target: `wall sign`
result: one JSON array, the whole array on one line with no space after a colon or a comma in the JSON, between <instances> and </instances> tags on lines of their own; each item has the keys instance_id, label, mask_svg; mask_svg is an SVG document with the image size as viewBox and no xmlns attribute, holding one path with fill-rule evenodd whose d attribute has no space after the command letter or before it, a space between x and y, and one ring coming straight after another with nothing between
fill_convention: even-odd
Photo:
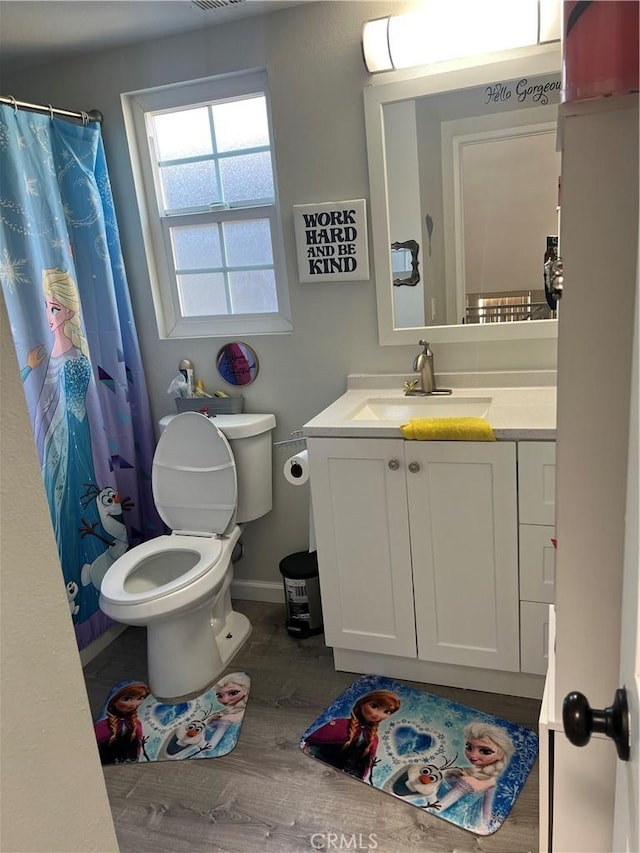
<instances>
[{"instance_id":1,"label":"wall sign","mask_svg":"<svg viewBox=\"0 0 640 853\"><path fill-rule=\"evenodd\" d=\"M362 199L346 201L293 206L294 223L298 258L299 277L301 282L315 282L365 280L369 278L369 267L366 216L366 201Z\"/></svg>"},{"instance_id":2,"label":"wall sign","mask_svg":"<svg viewBox=\"0 0 640 853\"><path fill-rule=\"evenodd\" d=\"M561 78L554 78L544 82L538 80L530 81L526 77L516 81L500 82L495 82L484 88L485 104L502 102L512 100L521 104L531 102L541 106L558 99L561 88Z\"/></svg>"}]
</instances>

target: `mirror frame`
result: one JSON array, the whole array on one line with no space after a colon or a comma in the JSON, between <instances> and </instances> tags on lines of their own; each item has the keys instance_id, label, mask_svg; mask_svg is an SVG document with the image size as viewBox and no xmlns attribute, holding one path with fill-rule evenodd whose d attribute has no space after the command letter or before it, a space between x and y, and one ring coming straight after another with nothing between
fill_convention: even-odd
<instances>
[{"instance_id":1,"label":"mirror frame","mask_svg":"<svg viewBox=\"0 0 640 853\"><path fill-rule=\"evenodd\" d=\"M426 337L432 343L549 339L557 337L557 320L522 321L502 323L395 328L393 316L393 276L391 264L387 187L387 168L385 146L383 108L386 104L464 88L476 87L514 78L561 73L561 50L558 41L528 48L521 48L455 62L440 63L416 76L398 78L398 72L384 73L385 81L393 74L391 82L374 81L364 91L364 105L370 189L371 229L376 287L379 342L380 346L397 345L415 345L417 338ZM543 279L543 263L541 259L541 283Z\"/></svg>"}]
</instances>

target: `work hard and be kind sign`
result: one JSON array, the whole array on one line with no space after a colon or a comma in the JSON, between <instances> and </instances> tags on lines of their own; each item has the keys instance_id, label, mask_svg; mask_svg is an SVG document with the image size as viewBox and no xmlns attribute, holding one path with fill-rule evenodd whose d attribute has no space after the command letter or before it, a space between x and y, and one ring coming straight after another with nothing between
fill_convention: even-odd
<instances>
[{"instance_id":1,"label":"work hard and be kind sign","mask_svg":"<svg viewBox=\"0 0 640 853\"><path fill-rule=\"evenodd\" d=\"M368 248L366 222L366 203L364 199L347 201L293 206L293 210L300 282L314 282L364 280L369 278Z\"/></svg>"}]
</instances>

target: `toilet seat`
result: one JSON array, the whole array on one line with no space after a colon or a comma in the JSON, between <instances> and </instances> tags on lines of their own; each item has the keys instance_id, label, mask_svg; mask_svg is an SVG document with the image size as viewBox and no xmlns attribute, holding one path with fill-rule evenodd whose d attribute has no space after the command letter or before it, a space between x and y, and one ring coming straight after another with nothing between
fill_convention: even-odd
<instances>
[{"instance_id":1,"label":"toilet seat","mask_svg":"<svg viewBox=\"0 0 640 853\"><path fill-rule=\"evenodd\" d=\"M136 546L118 559L105 575L101 588L101 596L104 602L122 606L132 606L143 602L156 601L189 586L213 568L220 559L223 549L222 540L214 537L204 538L173 534L161 536ZM165 557L173 563L184 556L189 555L193 561L192 567L182 572L176 578L143 590L144 582L137 583L140 588L136 589L135 573L147 562Z\"/></svg>"}]
</instances>

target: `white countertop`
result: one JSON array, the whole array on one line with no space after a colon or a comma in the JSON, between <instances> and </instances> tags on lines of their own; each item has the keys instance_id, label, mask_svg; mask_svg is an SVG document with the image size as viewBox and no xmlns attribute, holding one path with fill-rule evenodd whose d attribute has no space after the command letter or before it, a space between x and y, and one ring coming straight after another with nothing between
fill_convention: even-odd
<instances>
[{"instance_id":1,"label":"white countertop","mask_svg":"<svg viewBox=\"0 0 640 853\"><path fill-rule=\"evenodd\" d=\"M483 399L488 400L488 410L484 416L491 425L497 440L556 440L556 398L555 375L554 371L535 371L514 373L508 371L496 373L470 374L438 374L438 386L452 388L452 395L438 398L444 403L453 400L457 403L456 414L466 416L464 399L474 400ZM347 382L347 391L302 427L305 437L401 437L400 425L407 422L410 417L427 417L422 410L385 420L379 419L366 420L352 415L369 400L392 403L398 401L400 406L411 405L411 400L419 404L420 397L407 398L404 394L403 384L406 379L414 379L414 375L387 375L383 376L349 375ZM438 417L438 401L434 400L434 409L427 416ZM516 380L517 386L503 383Z\"/></svg>"}]
</instances>

